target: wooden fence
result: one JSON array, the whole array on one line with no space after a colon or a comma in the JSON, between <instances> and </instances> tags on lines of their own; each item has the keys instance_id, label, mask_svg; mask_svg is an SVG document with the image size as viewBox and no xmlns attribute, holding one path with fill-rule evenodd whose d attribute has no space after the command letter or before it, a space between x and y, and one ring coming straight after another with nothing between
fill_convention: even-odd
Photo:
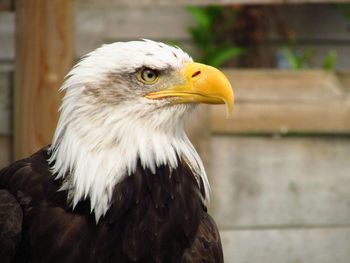
<instances>
[{"instance_id":1,"label":"wooden fence","mask_svg":"<svg viewBox=\"0 0 350 263\"><path fill-rule=\"evenodd\" d=\"M280 263L313 262L350 262L350 194L348 190L350 182L350 94L349 75L310 71L300 72L233 71L228 73L236 90L236 103L234 112L229 120L224 119L224 110L220 108L211 110L210 123L211 127L209 168L213 195L212 211L222 231L226 262L276 262Z\"/></svg>"}]
</instances>

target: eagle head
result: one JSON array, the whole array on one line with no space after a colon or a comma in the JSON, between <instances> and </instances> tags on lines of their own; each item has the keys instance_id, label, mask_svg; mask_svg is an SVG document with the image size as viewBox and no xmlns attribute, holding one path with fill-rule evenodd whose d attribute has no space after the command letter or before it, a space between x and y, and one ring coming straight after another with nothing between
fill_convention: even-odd
<instances>
[{"instance_id":1,"label":"eagle head","mask_svg":"<svg viewBox=\"0 0 350 263\"><path fill-rule=\"evenodd\" d=\"M168 165L169 169L176 168L179 156L188 163L195 175L204 182L206 193L204 200L208 199L209 186L202 162L187 137L183 129L185 119L198 103L219 104L226 104L227 111L231 111L233 104L233 94L231 86L225 75L215 68L202 64L193 62L192 58L179 48L169 46L165 44L148 40L141 41L119 42L105 45L88 54L69 72L61 89L65 94L60 110L60 117L50 150L51 156L49 160L56 178L64 179L61 189L68 191L68 198L73 207L81 200L89 198L97 221L106 213L110 205L113 187L125 177L134 173L138 159L143 167L155 171L157 166Z\"/></svg>"}]
</instances>

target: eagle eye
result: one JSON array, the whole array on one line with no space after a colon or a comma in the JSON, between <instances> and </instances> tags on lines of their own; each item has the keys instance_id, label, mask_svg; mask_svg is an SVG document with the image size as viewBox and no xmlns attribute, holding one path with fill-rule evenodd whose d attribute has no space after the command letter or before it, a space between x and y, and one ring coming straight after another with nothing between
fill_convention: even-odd
<instances>
[{"instance_id":1,"label":"eagle eye","mask_svg":"<svg viewBox=\"0 0 350 263\"><path fill-rule=\"evenodd\" d=\"M148 68L143 68L137 75L138 80L145 84L153 84L158 81L159 76L159 72L156 70L155 70Z\"/></svg>"}]
</instances>

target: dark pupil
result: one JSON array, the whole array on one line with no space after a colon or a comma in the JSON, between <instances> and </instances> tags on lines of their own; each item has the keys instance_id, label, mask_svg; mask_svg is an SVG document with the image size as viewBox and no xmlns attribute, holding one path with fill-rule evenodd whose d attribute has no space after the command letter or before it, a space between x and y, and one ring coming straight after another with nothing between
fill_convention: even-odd
<instances>
[{"instance_id":1,"label":"dark pupil","mask_svg":"<svg viewBox=\"0 0 350 263\"><path fill-rule=\"evenodd\" d=\"M148 71L147 74L148 79L149 78L153 78L154 77L154 73L152 71Z\"/></svg>"}]
</instances>

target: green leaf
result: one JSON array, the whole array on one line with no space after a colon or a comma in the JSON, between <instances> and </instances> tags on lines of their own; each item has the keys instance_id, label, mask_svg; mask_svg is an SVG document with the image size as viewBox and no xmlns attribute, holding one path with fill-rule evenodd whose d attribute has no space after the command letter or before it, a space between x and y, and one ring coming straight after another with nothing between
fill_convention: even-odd
<instances>
[{"instance_id":1,"label":"green leaf","mask_svg":"<svg viewBox=\"0 0 350 263\"><path fill-rule=\"evenodd\" d=\"M287 49L283 51L283 53L287 61L290 68L296 70L301 68L301 66L296 55L289 49Z\"/></svg>"},{"instance_id":2,"label":"green leaf","mask_svg":"<svg viewBox=\"0 0 350 263\"><path fill-rule=\"evenodd\" d=\"M215 18L222 15L223 11L224 8L221 6L208 6L203 8L205 8L205 11L210 20L211 24L213 22Z\"/></svg>"},{"instance_id":3,"label":"green leaf","mask_svg":"<svg viewBox=\"0 0 350 263\"><path fill-rule=\"evenodd\" d=\"M326 70L333 70L334 68L335 63L337 58L337 52L334 50L330 50L326 56L322 63L322 68Z\"/></svg>"},{"instance_id":4,"label":"green leaf","mask_svg":"<svg viewBox=\"0 0 350 263\"><path fill-rule=\"evenodd\" d=\"M190 31L192 38L194 42L199 48L203 50L207 49L208 46L212 44L212 38L211 33L205 30L199 30L195 28L192 29L190 29Z\"/></svg>"},{"instance_id":5,"label":"green leaf","mask_svg":"<svg viewBox=\"0 0 350 263\"><path fill-rule=\"evenodd\" d=\"M221 6L216 6L196 7L192 6L187 8L188 13L189 12L196 24L188 29L191 35L192 40L202 55L199 61L216 66L220 66L232 58L242 54L243 49L232 46L228 48L225 40L220 37L228 33L224 26L219 26L217 25L224 16L224 8ZM228 45L232 45L232 41L228 41ZM237 17L235 13L234 18Z\"/></svg>"},{"instance_id":6,"label":"green leaf","mask_svg":"<svg viewBox=\"0 0 350 263\"><path fill-rule=\"evenodd\" d=\"M211 23L211 18L207 13L206 9L204 8L197 7L193 6L191 6L187 8L188 11L191 15L197 24L197 26L204 29L208 29L210 27Z\"/></svg>"},{"instance_id":7,"label":"green leaf","mask_svg":"<svg viewBox=\"0 0 350 263\"><path fill-rule=\"evenodd\" d=\"M208 57L206 62L210 65L214 66L215 67L219 67L221 66L233 58L237 57L243 54L244 53L244 49L243 48L235 47L228 47L226 48L221 48L220 50L216 50L215 53Z\"/></svg>"}]
</instances>

